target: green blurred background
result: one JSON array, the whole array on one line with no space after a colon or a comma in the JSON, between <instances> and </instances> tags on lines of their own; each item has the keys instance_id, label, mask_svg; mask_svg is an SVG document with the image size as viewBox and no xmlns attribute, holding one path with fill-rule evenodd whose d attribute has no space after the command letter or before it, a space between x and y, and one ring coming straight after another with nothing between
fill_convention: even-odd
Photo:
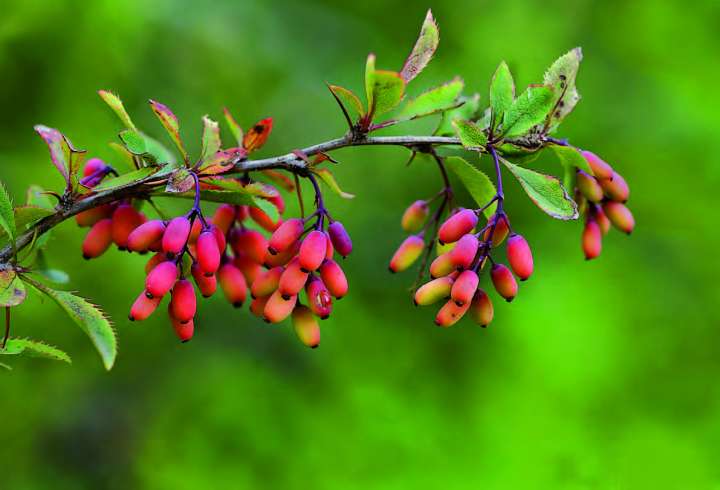
<instances>
[{"instance_id":1,"label":"green blurred background","mask_svg":"<svg viewBox=\"0 0 720 490\"><path fill-rule=\"evenodd\" d=\"M179 345L163 314L137 325L124 319L143 282L142 258L112 252L88 264L80 256L81 233L69 222L56 230L49 260L72 275L70 287L102 305L117 323L121 349L115 369L107 374L85 336L53 305L32 297L14 314L14 334L44 339L69 351L75 361L70 367L39 360L12 359L13 372L0 372L0 489L402 488L720 489L720 302L717 215L719 103L717 93L720 8L717 2L455 1L415 4L404 1L329 2L6 1L0 20L0 177L18 199L31 182L55 189L61 184L32 125L40 123L60 128L79 146L108 159L119 124L95 93L100 87L118 91L138 125L161 137L163 132L145 102L150 97L168 104L180 118L186 141L197 150L202 114L220 118L226 104L246 127L262 117L274 116L275 130L262 155L271 155L341 135L344 124L323 82L330 81L360 91L365 55L374 50L381 68L398 69L413 43L426 9L431 6L441 26L441 45L434 62L411 87L411 94L460 73L470 89L483 93L499 60L507 59L520 86L539 81L545 68L559 55L580 44L586 54L577 83L584 98L560 131L578 145L598 152L624 174L633 188L630 204L639 224L633 237L610 233L600 260L584 263L580 249L580 224L549 220L511 183L507 206L514 224L532 243L537 271L511 306L496 300L496 321L485 331L466 321L448 330L433 326L434 309L414 309L406 292L413 275L388 276L385 263L400 239L399 217L407 202L433 194L438 186L436 168L422 163L405 168L406 153L393 147L338 150L337 180L358 198L347 202L328 195L329 207L351 230L356 250L345 262L352 290L324 324L321 349L310 351L297 342L289 325L269 326L215 298L201 305L195 340ZM558 163L542 159L537 165L560 174ZM431 122L407 127L411 134L429 130Z\"/></svg>"}]
</instances>

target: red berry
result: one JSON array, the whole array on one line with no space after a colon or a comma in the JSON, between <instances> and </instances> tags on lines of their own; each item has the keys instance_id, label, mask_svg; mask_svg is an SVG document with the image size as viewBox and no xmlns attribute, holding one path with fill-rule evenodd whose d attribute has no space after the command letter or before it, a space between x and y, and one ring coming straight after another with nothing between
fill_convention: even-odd
<instances>
[{"instance_id":1,"label":"red berry","mask_svg":"<svg viewBox=\"0 0 720 490\"><path fill-rule=\"evenodd\" d=\"M268 241L261 233L255 230L247 229L236 229L231 233L230 238L231 247L235 253L245 253L254 261L261 264L263 261L268 248Z\"/></svg>"},{"instance_id":2,"label":"red berry","mask_svg":"<svg viewBox=\"0 0 720 490\"><path fill-rule=\"evenodd\" d=\"M178 276L178 268L176 262L171 260L162 262L153 268L147 276L146 279L146 290L150 297L162 297L169 291L177 280Z\"/></svg>"},{"instance_id":3,"label":"red berry","mask_svg":"<svg viewBox=\"0 0 720 490\"><path fill-rule=\"evenodd\" d=\"M287 318L291 313L297 302L297 295L293 296L286 300L282 296L279 290L276 290L269 298L265 305L263 312L263 316L264 320L270 323L277 323Z\"/></svg>"},{"instance_id":4,"label":"red berry","mask_svg":"<svg viewBox=\"0 0 720 490\"><path fill-rule=\"evenodd\" d=\"M158 297L148 298L144 290L137 298L130 309L129 318L130 321L142 321L148 318L155 310L159 304L162 298Z\"/></svg>"},{"instance_id":5,"label":"red berry","mask_svg":"<svg viewBox=\"0 0 720 490\"><path fill-rule=\"evenodd\" d=\"M115 244L122 250L126 249L129 235L133 230L145 222L145 218L143 214L139 212L132 206L128 204L122 204L115 209L112 216L112 237Z\"/></svg>"},{"instance_id":6,"label":"red berry","mask_svg":"<svg viewBox=\"0 0 720 490\"><path fill-rule=\"evenodd\" d=\"M101 255L108 249L112 242L112 231L113 223L111 219L107 218L101 220L94 224L87 234L82 245L82 254L85 259L89 259L98 257Z\"/></svg>"},{"instance_id":7,"label":"red berry","mask_svg":"<svg viewBox=\"0 0 720 490\"><path fill-rule=\"evenodd\" d=\"M514 277L508 268L502 264L493 264L491 271L491 276L494 287L499 294L509 302L513 300L517 294L518 286Z\"/></svg>"},{"instance_id":8,"label":"red berry","mask_svg":"<svg viewBox=\"0 0 720 490\"><path fill-rule=\"evenodd\" d=\"M622 176L616 172L613 172L612 176L612 180L605 180L601 181L602 188L606 196L611 200L623 203L628 200L630 191L626 182Z\"/></svg>"},{"instance_id":9,"label":"red berry","mask_svg":"<svg viewBox=\"0 0 720 490\"><path fill-rule=\"evenodd\" d=\"M106 204L83 211L79 213L75 216L76 224L82 227L91 226L102 219L111 217L114 211L115 207L113 204Z\"/></svg>"},{"instance_id":10,"label":"red berry","mask_svg":"<svg viewBox=\"0 0 720 490\"><path fill-rule=\"evenodd\" d=\"M464 270L455 280L451 290L451 298L459 307L471 301L478 287L479 279L478 274L471 270Z\"/></svg>"},{"instance_id":11,"label":"red berry","mask_svg":"<svg viewBox=\"0 0 720 490\"><path fill-rule=\"evenodd\" d=\"M423 285L415 292L414 299L414 303L420 306L424 306L432 304L444 298L449 297L455 280L449 276L445 276L431 280Z\"/></svg>"},{"instance_id":12,"label":"red berry","mask_svg":"<svg viewBox=\"0 0 720 490\"><path fill-rule=\"evenodd\" d=\"M233 264L242 272L247 284L252 284L263 270L260 264L254 261L248 256L245 254L238 254L233 260Z\"/></svg>"},{"instance_id":13,"label":"red berry","mask_svg":"<svg viewBox=\"0 0 720 490\"><path fill-rule=\"evenodd\" d=\"M249 210L250 217L260 226L264 229L270 232L274 232L278 228L281 222L278 218L278 221L273 221L268 214L267 214L261 209L257 207L251 206Z\"/></svg>"},{"instance_id":14,"label":"red berry","mask_svg":"<svg viewBox=\"0 0 720 490\"><path fill-rule=\"evenodd\" d=\"M389 265L389 270L394 273L403 271L408 269L421 255L425 245L423 238L417 235L411 235L404 240L395 253L392 258Z\"/></svg>"},{"instance_id":15,"label":"red berry","mask_svg":"<svg viewBox=\"0 0 720 490\"><path fill-rule=\"evenodd\" d=\"M219 269L221 256L216 237L212 231L208 230L201 233L198 238L196 246L196 257L198 265L202 272L206 275L212 275Z\"/></svg>"},{"instance_id":16,"label":"red berry","mask_svg":"<svg viewBox=\"0 0 720 490\"><path fill-rule=\"evenodd\" d=\"M459 306L452 300L445 303L436 316L435 321L436 325L444 327L452 326L460 320L470 307L470 301L461 306Z\"/></svg>"},{"instance_id":17,"label":"red berry","mask_svg":"<svg viewBox=\"0 0 720 490\"><path fill-rule=\"evenodd\" d=\"M403 230L409 233L415 233L421 230L426 222L429 215L429 207L426 201L422 200L417 200L406 209L401 220L401 226Z\"/></svg>"},{"instance_id":18,"label":"red berry","mask_svg":"<svg viewBox=\"0 0 720 490\"><path fill-rule=\"evenodd\" d=\"M83 176L88 177L107 168L107 165L101 159L97 158L90 158L85 164L83 170Z\"/></svg>"},{"instance_id":19,"label":"red berry","mask_svg":"<svg viewBox=\"0 0 720 490\"><path fill-rule=\"evenodd\" d=\"M210 230L216 238L217 246L221 254L225 251L227 243L226 242L226 237L224 233L217 227L211 224Z\"/></svg>"},{"instance_id":20,"label":"red berry","mask_svg":"<svg viewBox=\"0 0 720 490\"><path fill-rule=\"evenodd\" d=\"M213 295L217 288L217 279L215 275L209 276L205 276L203 271L202 271L197 263L194 263L191 268L191 273L203 297L209 297Z\"/></svg>"},{"instance_id":21,"label":"red berry","mask_svg":"<svg viewBox=\"0 0 720 490\"><path fill-rule=\"evenodd\" d=\"M492 233L492 247L498 247L505 239L509 232L509 227L506 215L499 215L495 214L489 218L483 236L484 241L489 241ZM494 223L494 229L492 228Z\"/></svg>"},{"instance_id":22,"label":"red berry","mask_svg":"<svg viewBox=\"0 0 720 490\"><path fill-rule=\"evenodd\" d=\"M282 296L286 299L293 295L297 295L302 289L308 277L308 272L303 271L298 258L294 258L287 266L281 275L278 285L278 290Z\"/></svg>"},{"instance_id":23,"label":"red berry","mask_svg":"<svg viewBox=\"0 0 720 490\"><path fill-rule=\"evenodd\" d=\"M577 176L577 187L586 199L594 203L600 202L603 198L603 188L598 181L592 176L578 169ZM610 182L606 180L602 182Z\"/></svg>"},{"instance_id":24,"label":"red berry","mask_svg":"<svg viewBox=\"0 0 720 490\"><path fill-rule=\"evenodd\" d=\"M184 343L189 341L193 337L194 331L194 322L192 319L184 323L179 321L178 319L173 316L171 305L168 305L168 313L174 330L179 339Z\"/></svg>"},{"instance_id":25,"label":"red berry","mask_svg":"<svg viewBox=\"0 0 720 490\"><path fill-rule=\"evenodd\" d=\"M304 223L302 219L296 218L292 218L282 223L273 233L268 242L268 251L273 255L291 248L295 241L297 241L304 231Z\"/></svg>"},{"instance_id":26,"label":"red berry","mask_svg":"<svg viewBox=\"0 0 720 490\"><path fill-rule=\"evenodd\" d=\"M236 267L233 263L228 262L220 266L218 273L218 279L222 288L226 298L233 306L237 308L241 307L245 300L247 295L247 284L245 278L240 269Z\"/></svg>"},{"instance_id":27,"label":"red berry","mask_svg":"<svg viewBox=\"0 0 720 490\"><path fill-rule=\"evenodd\" d=\"M595 206L594 213L594 218L597 222L603 235L607 234L610 228L611 224L608 218L600 206Z\"/></svg>"},{"instance_id":28,"label":"red berry","mask_svg":"<svg viewBox=\"0 0 720 490\"><path fill-rule=\"evenodd\" d=\"M330 293L322 280L318 279L317 277L311 276L306 285L305 289L308 299L309 307L313 313L322 319L327 319L332 311L332 299Z\"/></svg>"},{"instance_id":29,"label":"red berry","mask_svg":"<svg viewBox=\"0 0 720 490\"><path fill-rule=\"evenodd\" d=\"M613 170L611 166L605 162L599 157L593 153L589 151L583 151L582 153L586 161L587 161L593 172L593 175L599 180L612 179Z\"/></svg>"},{"instance_id":30,"label":"red berry","mask_svg":"<svg viewBox=\"0 0 720 490\"><path fill-rule=\"evenodd\" d=\"M252 282L251 291L251 295L253 298L266 297L273 293L278 288L280 280L284 270L284 268L279 266L260 273L256 279Z\"/></svg>"},{"instance_id":31,"label":"red berry","mask_svg":"<svg viewBox=\"0 0 720 490\"><path fill-rule=\"evenodd\" d=\"M456 241L464 235L469 233L477 224L478 218L474 211L469 209L460 209L459 211L448 218L440 227L438 233L438 238L441 243L451 243Z\"/></svg>"},{"instance_id":32,"label":"red berry","mask_svg":"<svg viewBox=\"0 0 720 490\"><path fill-rule=\"evenodd\" d=\"M352 240L340 221L335 221L329 225L327 231L333 246L342 257L348 256L352 251Z\"/></svg>"},{"instance_id":33,"label":"red berry","mask_svg":"<svg viewBox=\"0 0 720 490\"><path fill-rule=\"evenodd\" d=\"M594 259L600 255L602 248L602 232L598 223L593 220L589 220L585 224L582 236L582 247L586 260Z\"/></svg>"},{"instance_id":34,"label":"red berry","mask_svg":"<svg viewBox=\"0 0 720 490\"><path fill-rule=\"evenodd\" d=\"M475 258L479 244L478 238L472 234L466 234L458 240L454 248L449 253L450 259L453 265L459 270L468 268L472 263Z\"/></svg>"},{"instance_id":35,"label":"red berry","mask_svg":"<svg viewBox=\"0 0 720 490\"><path fill-rule=\"evenodd\" d=\"M184 248L188 240L191 228L190 220L186 216L181 216L172 219L167 226L162 241L162 247L164 252L170 256L178 255Z\"/></svg>"},{"instance_id":36,"label":"red berry","mask_svg":"<svg viewBox=\"0 0 720 490\"><path fill-rule=\"evenodd\" d=\"M323 231L315 230L309 233L302 241L298 255L299 263L300 268L305 272L315 271L322 263L325 258L327 247L327 238Z\"/></svg>"},{"instance_id":37,"label":"red berry","mask_svg":"<svg viewBox=\"0 0 720 490\"><path fill-rule=\"evenodd\" d=\"M344 297L348 291L348 283L345 275L341 267L333 260L329 259L324 261L319 270L323 282L326 286L331 295L338 299Z\"/></svg>"},{"instance_id":38,"label":"red berry","mask_svg":"<svg viewBox=\"0 0 720 490\"><path fill-rule=\"evenodd\" d=\"M635 221L633 216L629 209L623 204L613 201L603 203L603 211L614 227L628 234L631 234L635 226Z\"/></svg>"},{"instance_id":39,"label":"red berry","mask_svg":"<svg viewBox=\"0 0 720 490\"><path fill-rule=\"evenodd\" d=\"M151 245L161 239L165 230L165 224L160 220L151 220L144 223L133 230L128 237L127 244L127 248L132 251L139 252L147 251Z\"/></svg>"},{"instance_id":40,"label":"red berry","mask_svg":"<svg viewBox=\"0 0 720 490\"><path fill-rule=\"evenodd\" d=\"M236 211L234 206L227 204L221 204L216 210L211 220L213 224L221 230L226 235L236 218Z\"/></svg>"},{"instance_id":41,"label":"red berry","mask_svg":"<svg viewBox=\"0 0 720 490\"><path fill-rule=\"evenodd\" d=\"M278 253L274 255L269 252L265 255L264 264L266 267L270 268L281 265L285 265L290 262L290 260L296 256L299 251L301 244L299 241L295 241L287 250Z\"/></svg>"},{"instance_id":42,"label":"red berry","mask_svg":"<svg viewBox=\"0 0 720 490\"><path fill-rule=\"evenodd\" d=\"M510 266L515 274L519 277L521 281L525 281L532 275L534 267L532 252L526 240L520 234L512 234L508 240L507 245L507 255Z\"/></svg>"},{"instance_id":43,"label":"red berry","mask_svg":"<svg viewBox=\"0 0 720 490\"><path fill-rule=\"evenodd\" d=\"M325 260L329 260L333 259L334 254L334 250L335 248L330 237L328 233L326 233L326 249Z\"/></svg>"},{"instance_id":44,"label":"red berry","mask_svg":"<svg viewBox=\"0 0 720 490\"><path fill-rule=\"evenodd\" d=\"M320 340L320 329L317 321L313 316L309 308L303 305L297 305L292 312L292 321L295 333L300 341L305 345L312 348L318 347Z\"/></svg>"},{"instance_id":45,"label":"red berry","mask_svg":"<svg viewBox=\"0 0 720 490\"><path fill-rule=\"evenodd\" d=\"M269 296L264 297L258 297L253 299L250 304L249 308L251 313L257 317L262 318L263 316L264 309L269 298Z\"/></svg>"},{"instance_id":46,"label":"red berry","mask_svg":"<svg viewBox=\"0 0 720 490\"><path fill-rule=\"evenodd\" d=\"M160 263L166 260L164 254L158 253L157 253L151 257L146 264L145 269L146 276L155 266L156 266Z\"/></svg>"},{"instance_id":47,"label":"red berry","mask_svg":"<svg viewBox=\"0 0 720 490\"><path fill-rule=\"evenodd\" d=\"M490 324L494 316L494 310L493 305L489 297L482 289L478 289L475 294L470 307L470 314L474 321L482 327L485 327Z\"/></svg>"},{"instance_id":48,"label":"red berry","mask_svg":"<svg viewBox=\"0 0 720 490\"><path fill-rule=\"evenodd\" d=\"M203 225L200 219L195 219L192 223L190 233L188 239L188 244L195 244L199 235L203 230ZM214 229L215 228L213 224Z\"/></svg>"},{"instance_id":49,"label":"red berry","mask_svg":"<svg viewBox=\"0 0 720 490\"><path fill-rule=\"evenodd\" d=\"M181 279L173 286L170 304L170 308L172 312L172 316L180 322L184 323L191 320L195 316L196 310L196 300L195 291L189 280Z\"/></svg>"}]
</instances>

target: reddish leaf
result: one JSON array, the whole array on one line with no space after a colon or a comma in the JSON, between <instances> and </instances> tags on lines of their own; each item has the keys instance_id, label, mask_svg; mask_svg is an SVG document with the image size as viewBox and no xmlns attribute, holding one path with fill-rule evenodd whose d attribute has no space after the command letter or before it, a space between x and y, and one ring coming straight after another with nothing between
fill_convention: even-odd
<instances>
[{"instance_id":1,"label":"reddish leaf","mask_svg":"<svg viewBox=\"0 0 720 490\"><path fill-rule=\"evenodd\" d=\"M43 138L49 149L51 160L63 177L67 185L67 189L74 189L77 185L77 173L84 157L85 151L75 149L67 138L56 129L37 124L34 128L39 135Z\"/></svg>"},{"instance_id":2,"label":"reddish leaf","mask_svg":"<svg viewBox=\"0 0 720 490\"><path fill-rule=\"evenodd\" d=\"M177 147L183 158L187 163L188 159L188 155L180 136L178 119L170 109L162 103L152 100L149 101L153 111L159 119L161 123L164 127Z\"/></svg>"},{"instance_id":3,"label":"reddish leaf","mask_svg":"<svg viewBox=\"0 0 720 490\"><path fill-rule=\"evenodd\" d=\"M409 82L421 72L429 62L434 54L437 48L439 40L439 29L429 9L417 40L401 71L401 75L405 82Z\"/></svg>"},{"instance_id":4,"label":"reddish leaf","mask_svg":"<svg viewBox=\"0 0 720 490\"><path fill-rule=\"evenodd\" d=\"M243 146L247 151L249 153L262 147L265 143L272 129L273 122L272 118L267 118L256 123L253 127L249 129L243 140Z\"/></svg>"},{"instance_id":5,"label":"reddish leaf","mask_svg":"<svg viewBox=\"0 0 720 490\"><path fill-rule=\"evenodd\" d=\"M225 172L231 169L236 163L247 155L247 151L243 148L231 148L216 152L213 157L203 162L198 169L198 173L206 175L213 175Z\"/></svg>"},{"instance_id":6,"label":"reddish leaf","mask_svg":"<svg viewBox=\"0 0 720 490\"><path fill-rule=\"evenodd\" d=\"M313 165L317 165L325 161L329 161L333 163L338 163L338 161L333 158L326 153L322 152L319 152L314 158L312 163Z\"/></svg>"}]
</instances>

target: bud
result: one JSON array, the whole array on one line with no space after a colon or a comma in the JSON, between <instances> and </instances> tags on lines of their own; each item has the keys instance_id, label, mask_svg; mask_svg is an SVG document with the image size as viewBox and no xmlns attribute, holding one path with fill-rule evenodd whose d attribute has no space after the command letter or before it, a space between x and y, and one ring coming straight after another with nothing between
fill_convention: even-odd
<instances>
[{"instance_id":1,"label":"bud","mask_svg":"<svg viewBox=\"0 0 720 490\"><path fill-rule=\"evenodd\" d=\"M148 250L152 244L161 239L165 230L165 224L160 220L151 220L144 223L133 230L128 237L127 244L128 249L135 252L143 252Z\"/></svg>"},{"instance_id":2,"label":"bud","mask_svg":"<svg viewBox=\"0 0 720 490\"><path fill-rule=\"evenodd\" d=\"M478 250L479 242L478 238L472 234L466 234L457 241L456 245L449 253L450 260L455 267L459 270L468 268L472 263Z\"/></svg>"},{"instance_id":3,"label":"bud","mask_svg":"<svg viewBox=\"0 0 720 490\"><path fill-rule=\"evenodd\" d=\"M332 299L330 293L321 279L316 278L318 277L311 276L306 285L305 289L311 311L316 315L322 319L327 319L332 311Z\"/></svg>"},{"instance_id":4,"label":"bud","mask_svg":"<svg viewBox=\"0 0 720 490\"><path fill-rule=\"evenodd\" d=\"M577 187L586 199L594 203L600 202L603 198L603 188L600 184L597 179L581 170L577 170ZM603 184L611 181L604 180Z\"/></svg>"},{"instance_id":5,"label":"bud","mask_svg":"<svg viewBox=\"0 0 720 490\"><path fill-rule=\"evenodd\" d=\"M415 233L421 230L427 221L429 214L429 207L426 201L422 200L417 200L406 209L401 220L401 225L403 230L409 233Z\"/></svg>"},{"instance_id":6,"label":"bud","mask_svg":"<svg viewBox=\"0 0 720 490\"><path fill-rule=\"evenodd\" d=\"M166 260L164 254L158 253L157 253L151 257L148 261L145 266L145 271L146 275L149 274L152 269L160 263Z\"/></svg>"},{"instance_id":7,"label":"bud","mask_svg":"<svg viewBox=\"0 0 720 490\"><path fill-rule=\"evenodd\" d=\"M342 223L338 221L335 221L329 225L327 231L333 246L343 258L348 256L352 250L352 241L349 235L345 229Z\"/></svg>"},{"instance_id":8,"label":"bud","mask_svg":"<svg viewBox=\"0 0 720 490\"><path fill-rule=\"evenodd\" d=\"M320 329L317 321L313 316L309 308L303 305L297 305L292 312L292 321L295 332L299 340L305 345L312 348L318 347L320 340Z\"/></svg>"},{"instance_id":9,"label":"bud","mask_svg":"<svg viewBox=\"0 0 720 490\"><path fill-rule=\"evenodd\" d=\"M592 170L595 177L599 180L613 179L613 170L611 166L605 162L599 157L593 153L589 151L582 151L582 154Z\"/></svg>"},{"instance_id":10,"label":"bud","mask_svg":"<svg viewBox=\"0 0 720 490\"><path fill-rule=\"evenodd\" d=\"M273 221L264 211L257 207L251 206L253 207L249 207L249 213L251 218L260 226L267 231L274 232L278 228L281 223L280 219L277 221Z\"/></svg>"},{"instance_id":11,"label":"bud","mask_svg":"<svg viewBox=\"0 0 720 490\"><path fill-rule=\"evenodd\" d=\"M233 260L233 264L241 271L246 280L246 284L252 284L263 270L261 265L254 261L246 254L238 254Z\"/></svg>"},{"instance_id":12,"label":"bud","mask_svg":"<svg viewBox=\"0 0 720 490\"><path fill-rule=\"evenodd\" d=\"M207 298L213 295L217 288L217 279L215 275L209 276L205 276L203 271L202 271L197 263L194 263L191 268L191 273L203 297Z\"/></svg>"},{"instance_id":13,"label":"bud","mask_svg":"<svg viewBox=\"0 0 720 490\"><path fill-rule=\"evenodd\" d=\"M479 279L478 274L471 270L464 270L457 278L454 282L451 291L451 298L459 307L471 301L478 287Z\"/></svg>"},{"instance_id":14,"label":"bud","mask_svg":"<svg viewBox=\"0 0 720 490\"><path fill-rule=\"evenodd\" d=\"M145 222L145 218L143 214L139 212L132 206L128 204L122 204L117 207L113 213L112 218L112 237L115 244L122 250L127 249L127 241L130 234L133 230Z\"/></svg>"},{"instance_id":15,"label":"bud","mask_svg":"<svg viewBox=\"0 0 720 490\"><path fill-rule=\"evenodd\" d=\"M169 291L177 280L178 276L178 268L175 261L164 261L154 267L146 277L146 291L150 297L162 297Z\"/></svg>"},{"instance_id":16,"label":"bud","mask_svg":"<svg viewBox=\"0 0 720 490\"><path fill-rule=\"evenodd\" d=\"M268 243L268 251L273 255L288 249L300 238L304 230L304 220L297 218L293 218L282 223L273 233Z\"/></svg>"},{"instance_id":17,"label":"bud","mask_svg":"<svg viewBox=\"0 0 720 490\"><path fill-rule=\"evenodd\" d=\"M596 206L594 210L594 218L597 222L603 235L607 234L610 228L611 224L608 218L600 206Z\"/></svg>"},{"instance_id":18,"label":"bud","mask_svg":"<svg viewBox=\"0 0 720 490\"><path fill-rule=\"evenodd\" d=\"M602 232L598 222L589 219L585 224L582 236L582 247L586 260L590 260L599 256L602 249Z\"/></svg>"},{"instance_id":19,"label":"bud","mask_svg":"<svg viewBox=\"0 0 720 490\"><path fill-rule=\"evenodd\" d=\"M251 288L251 295L253 298L266 297L273 293L278 288L279 284L280 278L284 271L283 267L278 266L260 273L252 283Z\"/></svg>"},{"instance_id":20,"label":"bud","mask_svg":"<svg viewBox=\"0 0 720 490\"><path fill-rule=\"evenodd\" d=\"M99 221L92 226L88 232L82 244L82 254L85 259L89 259L98 257L101 255L108 249L112 242L112 233L113 223L111 219L107 218Z\"/></svg>"},{"instance_id":21,"label":"bud","mask_svg":"<svg viewBox=\"0 0 720 490\"><path fill-rule=\"evenodd\" d=\"M345 275L341 267L334 260L330 259L324 261L319 270L321 278L331 295L338 299L340 299L346 295L348 291L348 283Z\"/></svg>"},{"instance_id":22,"label":"bud","mask_svg":"<svg viewBox=\"0 0 720 490\"><path fill-rule=\"evenodd\" d=\"M490 324L494 316L494 310L493 305L489 297L482 289L478 289L473 298L470 308L470 313L473 320L483 328Z\"/></svg>"},{"instance_id":23,"label":"bud","mask_svg":"<svg viewBox=\"0 0 720 490\"><path fill-rule=\"evenodd\" d=\"M414 299L415 305L426 306L434 303L442 299L449 297L455 279L447 276L434 279L424 284L415 292Z\"/></svg>"},{"instance_id":24,"label":"bud","mask_svg":"<svg viewBox=\"0 0 720 490\"><path fill-rule=\"evenodd\" d=\"M436 325L444 327L452 326L460 320L470 307L470 301L459 307L453 300L448 300L438 312L435 321Z\"/></svg>"},{"instance_id":25,"label":"bud","mask_svg":"<svg viewBox=\"0 0 720 490\"><path fill-rule=\"evenodd\" d=\"M603 203L603 210L606 215L613 226L627 234L631 234L635 226L635 221L633 216L629 209L623 204L613 201Z\"/></svg>"},{"instance_id":26,"label":"bud","mask_svg":"<svg viewBox=\"0 0 720 490\"><path fill-rule=\"evenodd\" d=\"M113 204L105 204L100 206L88 209L79 213L75 216L76 224L82 227L92 226L100 220L102 219L111 217L114 211L115 207Z\"/></svg>"},{"instance_id":27,"label":"bud","mask_svg":"<svg viewBox=\"0 0 720 490\"><path fill-rule=\"evenodd\" d=\"M301 291L307 280L308 276L308 272L303 271L298 258L294 258L287 266L281 275L278 285L278 290L284 299L287 299L292 296L296 295Z\"/></svg>"},{"instance_id":28,"label":"bud","mask_svg":"<svg viewBox=\"0 0 720 490\"><path fill-rule=\"evenodd\" d=\"M431 277L436 278L448 275L449 274L456 269L449 252L448 253L444 253L436 257L431 264L429 269Z\"/></svg>"},{"instance_id":29,"label":"bud","mask_svg":"<svg viewBox=\"0 0 720 490\"><path fill-rule=\"evenodd\" d=\"M322 231L314 230L309 233L302 242L300 248L298 256L300 268L305 272L315 271L322 263L325 258L327 248L327 240L326 236Z\"/></svg>"},{"instance_id":30,"label":"bud","mask_svg":"<svg viewBox=\"0 0 720 490\"><path fill-rule=\"evenodd\" d=\"M184 343L189 341L193 337L194 331L194 322L192 319L184 323L181 322L176 318L173 315L171 304L168 307L168 313L174 330L179 339Z\"/></svg>"},{"instance_id":31,"label":"bud","mask_svg":"<svg viewBox=\"0 0 720 490\"><path fill-rule=\"evenodd\" d=\"M232 248L235 253L245 253L254 261L261 264L263 261L268 248L268 241L259 231L248 229L234 229L230 236L230 243Z\"/></svg>"},{"instance_id":32,"label":"bud","mask_svg":"<svg viewBox=\"0 0 720 490\"><path fill-rule=\"evenodd\" d=\"M395 253L390 261L389 270L394 273L401 272L408 269L421 255L425 245L423 238L417 235L411 235L404 240Z\"/></svg>"},{"instance_id":33,"label":"bud","mask_svg":"<svg viewBox=\"0 0 720 490\"><path fill-rule=\"evenodd\" d=\"M180 216L172 219L167 226L162 241L162 246L165 253L171 256L179 254L184 248L188 240L191 227L190 220L184 216Z\"/></svg>"},{"instance_id":34,"label":"bud","mask_svg":"<svg viewBox=\"0 0 720 490\"><path fill-rule=\"evenodd\" d=\"M155 310L159 304L162 298L160 297L148 298L145 291L142 291L135 301L132 306L128 317L130 321L142 321L148 318Z\"/></svg>"},{"instance_id":35,"label":"bud","mask_svg":"<svg viewBox=\"0 0 720 490\"><path fill-rule=\"evenodd\" d=\"M251 313L257 317L262 319L264 309L269 298L269 296L264 297L257 297L252 300L249 307Z\"/></svg>"},{"instance_id":36,"label":"bud","mask_svg":"<svg viewBox=\"0 0 720 490\"><path fill-rule=\"evenodd\" d=\"M483 235L483 240L487 242L490 240L492 233L492 247L498 247L505 239L509 232L509 226L507 218L504 214L499 216L496 214L489 218L486 227L486 229ZM492 227L495 222L494 228Z\"/></svg>"},{"instance_id":37,"label":"bud","mask_svg":"<svg viewBox=\"0 0 720 490\"><path fill-rule=\"evenodd\" d=\"M623 203L627 201L629 197L629 188L626 182L622 176L616 172L613 172L612 176L612 180L605 180L601 181L602 188L606 196L611 200Z\"/></svg>"},{"instance_id":38,"label":"bud","mask_svg":"<svg viewBox=\"0 0 720 490\"><path fill-rule=\"evenodd\" d=\"M279 290L276 290L269 298L263 311L263 319L269 323L277 323L287 318L291 313L297 302L297 295L291 297L287 300L282 297Z\"/></svg>"},{"instance_id":39,"label":"bud","mask_svg":"<svg viewBox=\"0 0 720 490\"><path fill-rule=\"evenodd\" d=\"M515 274L519 277L521 281L525 281L532 275L534 267L532 252L526 240L520 234L512 234L508 240L507 247L507 256L510 266Z\"/></svg>"},{"instance_id":40,"label":"bud","mask_svg":"<svg viewBox=\"0 0 720 490\"><path fill-rule=\"evenodd\" d=\"M240 270L233 263L227 262L220 267L218 273L218 279L226 298L234 307L238 308L242 306L246 298L247 292L247 284L244 276Z\"/></svg>"},{"instance_id":41,"label":"bud","mask_svg":"<svg viewBox=\"0 0 720 490\"><path fill-rule=\"evenodd\" d=\"M438 233L438 238L441 243L449 243L457 241L459 238L468 233L477 225L478 218L473 210L463 208L448 218L440 227Z\"/></svg>"},{"instance_id":42,"label":"bud","mask_svg":"<svg viewBox=\"0 0 720 490\"><path fill-rule=\"evenodd\" d=\"M497 292L509 302L513 300L517 294L518 286L514 277L508 268L502 264L493 264L491 271L491 276L493 284Z\"/></svg>"}]
</instances>

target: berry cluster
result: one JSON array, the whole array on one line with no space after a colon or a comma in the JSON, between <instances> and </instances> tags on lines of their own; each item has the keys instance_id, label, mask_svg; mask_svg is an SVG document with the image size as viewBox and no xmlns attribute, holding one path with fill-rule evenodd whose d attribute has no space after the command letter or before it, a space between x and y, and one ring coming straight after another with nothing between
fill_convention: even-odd
<instances>
[{"instance_id":1,"label":"berry cluster","mask_svg":"<svg viewBox=\"0 0 720 490\"><path fill-rule=\"evenodd\" d=\"M575 199L583 213L585 221L584 229L582 235L582 246L584 254L587 260L594 259L600 255L602 248L602 237L609 231L611 224L619 230L627 234L633 231L635 224L634 217L625 204L629 197L629 188L624 178L602 159L590 151L583 151L583 156L592 170L593 176L578 168L576 178Z\"/></svg>"}]
</instances>

